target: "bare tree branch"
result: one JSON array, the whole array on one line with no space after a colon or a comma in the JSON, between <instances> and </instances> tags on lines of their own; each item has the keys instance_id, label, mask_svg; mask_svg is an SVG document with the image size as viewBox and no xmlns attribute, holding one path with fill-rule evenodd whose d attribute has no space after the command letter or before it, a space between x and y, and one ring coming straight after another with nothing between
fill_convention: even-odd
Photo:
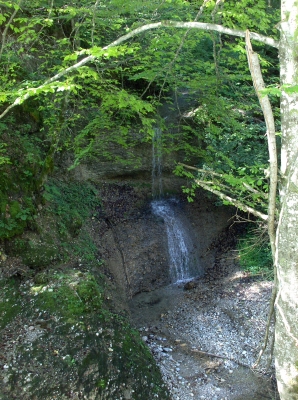
<instances>
[{"instance_id":1,"label":"bare tree branch","mask_svg":"<svg viewBox=\"0 0 298 400\"><path fill-rule=\"evenodd\" d=\"M195 183L199 186L203 187L202 188L211 192L223 200L225 200L229 202L235 206L235 207L239 208L244 211L250 213L258 218L260 218L265 221L269 220L268 219L268 215L262 213L255 209L251 207L246 205L240 201L229 196L219 191L208 185L205 181L201 181L197 179L195 179Z\"/></svg>"},{"instance_id":2,"label":"bare tree branch","mask_svg":"<svg viewBox=\"0 0 298 400\"><path fill-rule=\"evenodd\" d=\"M168 21L163 21L155 23L147 24L140 27L121 37L115 41L110 44L107 48L110 47L115 46L145 31L159 28L163 27L182 28L190 28L208 31L215 31L232 36L240 37L245 38L246 32L241 30L237 30L224 27L225 26L215 24L198 22L190 22ZM268 45L272 47L279 48L279 42L267 36L264 36L254 32L250 32L250 38Z\"/></svg>"},{"instance_id":3,"label":"bare tree branch","mask_svg":"<svg viewBox=\"0 0 298 400\"><path fill-rule=\"evenodd\" d=\"M210 175L215 176L220 178L225 179L225 178L224 174L221 174L211 170L206 170L191 166L179 162L178 165L180 165L188 169L194 170L198 172L206 175ZM249 191L260 196L265 199L269 198L268 197L268 194L264 192L259 191L254 188L245 182L242 182L242 185Z\"/></svg>"},{"instance_id":4,"label":"bare tree branch","mask_svg":"<svg viewBox=\"0 0 298 400\"><path fill-rule=\"evenodd\" d=\"M267 136L269 156L269 175L270 181L268 207L268 229L273 259L274 261L276 252L275 243L276 239L275 226L275 215L276 203L277 181L278 172L277 151L276 146L275 123L274 118L270 102L268 96L262 96L261 90L265 88L261 70L257 53L254 53L250 42L250 35L248 29L246 32L246 46L248 62L253 82L263 113L265 120L267 131Z\"/></svg>"},{"instance_id":5,"label":"bare tree branch","mask_svg":"<svg viewBox=\"0 0 298 400\"><path fill-rule=\"evenodd\" d=\"M276 199L278 172L278 167L275 128L275 123L271 105L268 96L262 96L261 91L265 87L259 62L258 55L254 53L250 42L250 35L248 29L246 32L246 47L248 62L255 90L261 106L265 120L267 131L267 137L269 156L269 178L270 180L268 206L268 230L274 267L274 285L271 298L265 334L264 343L256 362L254 366L258 365L263 354L267 346L268 342L270 325L272 317L275 317L275 312L274 307L277 294L277 281L276 258L276 238L275 221Z\"/></svg>"}]
</instances>

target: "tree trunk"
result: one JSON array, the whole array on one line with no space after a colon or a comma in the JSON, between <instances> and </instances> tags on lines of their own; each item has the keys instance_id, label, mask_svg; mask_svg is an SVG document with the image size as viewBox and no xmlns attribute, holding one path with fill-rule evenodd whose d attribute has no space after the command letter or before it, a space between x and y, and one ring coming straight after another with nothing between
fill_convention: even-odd
<instances>
[{"instance_id":1,"label":"tree trunk","mask_svg":"<svg viewBox=\"0 0 298 400\"><path fill-rule=\"evenodd\" d=\"M297 87L292 91L286 88L298 84L298 43L297 39L298 31L298 3L294 0L281 0L281 34L280 49L281 79L282 90L281 103L282 129L281 174L281 210L277 233L277 249L276 254L278 285L278 293L276 301L275 355L278 389L282 400L298 400L298 323L297 319L298 301L298 133L298 98Z\"/></svg>"}]
</instances>

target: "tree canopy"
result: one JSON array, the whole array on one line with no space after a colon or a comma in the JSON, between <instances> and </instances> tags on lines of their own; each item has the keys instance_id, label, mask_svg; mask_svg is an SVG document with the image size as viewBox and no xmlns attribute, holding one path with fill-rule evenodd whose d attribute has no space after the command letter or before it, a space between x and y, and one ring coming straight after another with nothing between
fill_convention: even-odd
<instances>
[{"instance_id":1,"label":"tree canopy","mask_svg":"<svg viewBox=\"0 0 298 400\"><path fill-rule=\"evenodd\" d=\"M173 125L164 126L164 146L167 151L181 151L184 155L182 161L190 161L200 169L207 182L210 168L218 178L213 180L213 189L222 184L243 198L242 191L247 193L246 203L250 207L257 200L260 212L265 212L268 181L263 172L267 167L267 154L264 144L264 119L259 109L250 79L243 38L209 30L213 24L240 35L244 29L257 30L255 46L261 56L262 69L268 84L274 87L277 81L276 51L262 42L268 40L276 46L278 14L277 5L263 0L256 5L252 1L228 2L215 1L193 2L181 1L127 2L116 0L102 2L85 0L80 2L34 1L1 1L1 27L2 37L0 53L1 83L1 192L1 235L8 237L20 232L34 211L40 190L48 174L53 170L56 160L65 152L70 153L74 167L87 157L111 160L116 157L121 161L133 165L140 163L131 149L139 142L151 140L154 126L158 123L159 106L166 103L178 116ZM123 146L127 156L117 156L113 150L117 146ZM179 104L183 93L187 93L185 104ZM192 28L193 24L204 26L204 30ZM183 23L190 22L186 32ZM182 172L192 178L190 171ZM144 29L137 35L133 32ZM179 166L176 173L182 173ZM177 29L180 23L183 30Z\"/></svg>"}]
</instances>

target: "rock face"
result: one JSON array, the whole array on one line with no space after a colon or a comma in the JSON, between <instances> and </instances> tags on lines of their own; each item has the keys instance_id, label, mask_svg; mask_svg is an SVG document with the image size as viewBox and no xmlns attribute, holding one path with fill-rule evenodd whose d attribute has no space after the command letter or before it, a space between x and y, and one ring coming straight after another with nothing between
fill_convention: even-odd
<instances>
[{"instance_id":1,"label":"rock face","mask_svg":"<svg viewBox=\"0 0 298 400\"><path fill-rule=\"evenodd\" d=\"M170 276L169 272L170 264L168 251L166 227L163 219L153 214L150 205L150 190L146 188L135 187L124 184L114 184L110 183L103 186L100 194L103 202L103 213L99 221L99 230L100 234L99 249L102 257L105 261L108 268L120 285L124 283L127 293L130 297L137 293L152 290L170 283ZM214 264L214 251L212 247L212 243L222 230L230 224L229 220L233 214L233 210L227 207L216 207L213 202L200 193L194 203L188 203L181 194L176 196L176 205L177 211L183 219L191 235L199 255L200 273L209 269Z\"/></svg>"},{"instance_id":2,"label":"rock face","mask_svg":"<svg viewBox=\"0 0 298 400\"><path fill-rule=\"evenodd\" d=\"M114 242L115 252L118 252L118 260L112 259L116 257L113 255L109 260L110 269L115 269L116 266L122 266L124 271L129 294L132 295L138 292L145 291L149 291L156 287L164 286L170 283L168 255L166 251L167 246L165 233L162 226L149 218L135 221L130 221L124 222L113 229L112 236L108 233L103 242L107 239L106 243L109 248L111 238Z\"/></svg>"}]
</instances>

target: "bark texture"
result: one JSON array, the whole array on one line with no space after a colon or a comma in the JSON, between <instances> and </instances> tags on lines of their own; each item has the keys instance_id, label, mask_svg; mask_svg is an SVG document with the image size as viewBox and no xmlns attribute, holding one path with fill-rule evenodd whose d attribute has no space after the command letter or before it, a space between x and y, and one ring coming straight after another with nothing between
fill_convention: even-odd
<instances>
[{"instance_id":1,"label":"bark texture","mask_svg":"<svg viewBox=\"0 0 298 400\"><path fill-rule=\"evenodd\" d=\"M281 27L280 54L282 95L281 99L282 133L281 174L281 210L277 233L277 249L276 253L278 284L278 293L276 301L276 314L275 347L276 369L279 393L282 400L298 400L298 323L297 319L298 301L298 178L298 92L289 88L298 84L298 44L297 40L298 30L298 2L293 0L282 0L281 5Z\"/></svg>"}]
</instances>

